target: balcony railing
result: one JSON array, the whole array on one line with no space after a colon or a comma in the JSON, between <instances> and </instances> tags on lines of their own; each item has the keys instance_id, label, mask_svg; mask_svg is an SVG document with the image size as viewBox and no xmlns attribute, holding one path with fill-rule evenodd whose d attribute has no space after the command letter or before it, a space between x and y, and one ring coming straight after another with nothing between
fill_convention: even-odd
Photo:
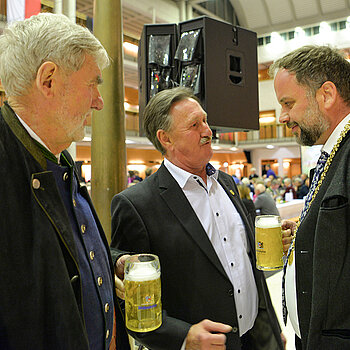
<instances>
[{"instance_id":1,"label":"balcony railing","mask_svg":"<svg viewBox=\"0 0 350 350\"><path fill-rule=\"evenodd\" d=\"M267 143L272 143L295 142L295 139L292 134L291 129L287 128L285 124L274 124L272 125L260 125L260 129L256 131L229 133L222 133L218 135L220 143L230 143L238 145L244 147L244 145L252 144Z\"/></svg>"}]
</instances>

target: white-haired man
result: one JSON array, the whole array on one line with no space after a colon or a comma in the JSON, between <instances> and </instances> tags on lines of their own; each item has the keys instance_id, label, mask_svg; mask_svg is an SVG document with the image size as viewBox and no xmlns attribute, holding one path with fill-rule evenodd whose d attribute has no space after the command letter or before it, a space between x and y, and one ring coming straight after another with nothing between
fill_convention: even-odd
<instances>
[{"instance_id":1,"label":"white-haired man","mask_svg":"<svg viewBox=\"0 0 350 350\"><path fill-rule=\"evenodd\" d=\"M107 241L85 186L80 186L72 158L65 149L73 142L83 139L86 119L93 110L103 109L103 101L98 90L102 69L110 63L107 53L99 41L86 29L69 21L64 15L41 14L11 25L0 37L0 78L8 98L0 113L0 152L2 184L0 188L1 207L0 232L0 245L2 249L0 256L0 279L2 283L0 290L0 349L50 349L79 350L116 348L129 349L128 341L119 305L114 307L116 296L114 290L114 271Z\"/></svg>"}]
</instances>

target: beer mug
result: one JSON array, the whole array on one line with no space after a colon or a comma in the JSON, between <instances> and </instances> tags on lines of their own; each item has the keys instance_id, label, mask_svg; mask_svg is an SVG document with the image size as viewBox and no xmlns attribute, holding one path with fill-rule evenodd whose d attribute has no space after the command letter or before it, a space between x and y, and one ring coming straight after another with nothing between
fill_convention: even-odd
<instances>
[{"instance_id":1,"label":"beer mug","mask_svg":"<svg viewBox=\"0 0 350 350\"><path fill-rule=\"evenodd\" d=\"M283 266L283 245L282 241L281 218L275 215L262 215L256 217L255 222L255 235L257 267L260 270L268 270L268 271L281 269Z\"/></svg>"},{"instance_id":2,"label":"beer mug","mask_svg":"<svg viewBox=\"0 0 350 350\"><path fill-rule=\"evenodd\" d=\"M161 325L162 321L161 291L160 270L160 264L157 256L150 254L138 254L130 257L126 260L124 269L125 277L124 283L125 287L125 304L126 326L129 329L136 332L148 332L156 329Z\"/></svg>"}]
</instances>

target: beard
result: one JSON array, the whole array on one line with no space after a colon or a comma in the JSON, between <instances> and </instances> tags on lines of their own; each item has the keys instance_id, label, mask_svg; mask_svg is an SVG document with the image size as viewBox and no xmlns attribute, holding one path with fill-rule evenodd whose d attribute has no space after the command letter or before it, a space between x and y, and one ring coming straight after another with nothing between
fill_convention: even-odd
<instances>
[{"instance_id":1,"label":"beard","mask_svg":"<svg viewBox=\"0 0 350 350\"><path fill-rule=\"evenodd\" d=\"M300 129L300 134L295 133L297 143L304 146L313 146L321 136L330 126L330 122L326 119L325 115L321 112L316 101L310 99L310 102L307 110L306 110L302 121L298 123L294 122L288 122L286 127L292 128L297 125Z\"/></svg>"}]
</instances>

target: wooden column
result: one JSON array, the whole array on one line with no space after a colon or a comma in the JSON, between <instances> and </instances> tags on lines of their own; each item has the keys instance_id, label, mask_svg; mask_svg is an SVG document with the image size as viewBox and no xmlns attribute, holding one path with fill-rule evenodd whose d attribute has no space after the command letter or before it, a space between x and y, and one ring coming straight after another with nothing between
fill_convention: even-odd
<instances>
[{"instance_id":1,"label":"wooden column","mask_svg":"<svg viewBox=\"0 0 350 350\"><path fill-rule=\"evenodd\" d=\"M122 29L122 17L121 0L110 0L100 1L94 0L94 33L106 49L112 60L112 65L102 72L103 83L100 88L100 92L104 100L104 107L102 111L94 111L92 119L92 145L91 149L92 165L92 199L109 242L111 237L111 221L110 206L113 195L123 190L127 185L126 166L125 127L124 98L123 58L122 45L123 40Z\"/></svg>"}]
</instances>

